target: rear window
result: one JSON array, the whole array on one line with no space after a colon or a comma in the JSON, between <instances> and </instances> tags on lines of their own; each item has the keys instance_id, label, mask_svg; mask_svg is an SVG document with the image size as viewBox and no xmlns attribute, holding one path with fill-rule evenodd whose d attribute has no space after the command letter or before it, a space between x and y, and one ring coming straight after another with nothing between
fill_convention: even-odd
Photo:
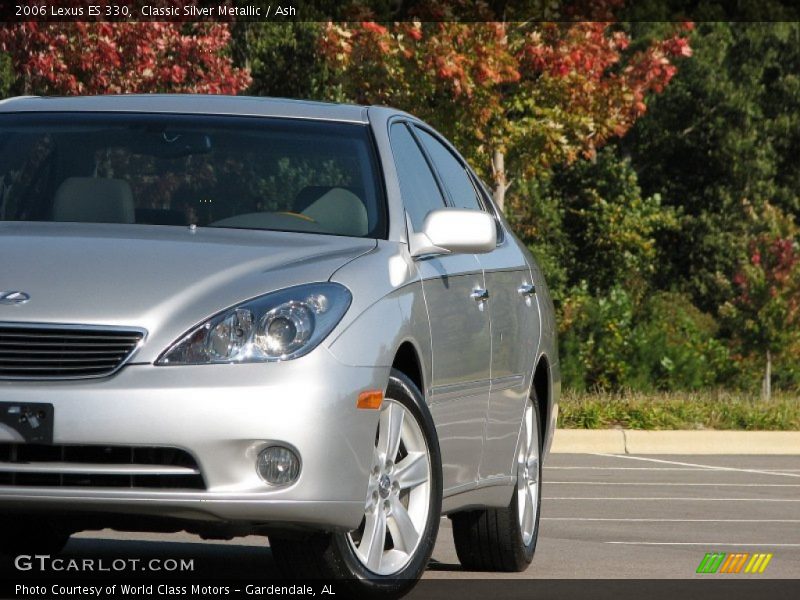
<instances>
[{"instance_id":1,"label":"rear window","mask_svg":"<svg viewBox=\"0 0 800 600\"><path fill-rule=\"evenodd\" d=\"M385 201L380 189L375 155L368 129L364 125L279 119L201 116L64 113L0 115L0 220L141 224L146 225L216 227L292 231L374 238L386 237Z\"/></svg>"}]
</instances>

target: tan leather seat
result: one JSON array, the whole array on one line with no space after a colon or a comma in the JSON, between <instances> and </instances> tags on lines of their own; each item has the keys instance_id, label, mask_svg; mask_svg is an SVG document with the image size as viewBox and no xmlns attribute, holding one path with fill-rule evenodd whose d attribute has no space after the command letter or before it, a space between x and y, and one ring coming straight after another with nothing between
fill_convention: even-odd
<instances>
[{"instance_id":1,"label":"tan leather seat","mask_svg":"<svg viewBox=\"0 0 800 600\"><path fill-rule=\"evenodd\" d=\"M340 187L334 187L303 210L302 214L312 219L319 224L322 230L326 232L350 236L364 236L369 233L367 212L363 203L355 194L348 190Z\"/></svg>"},{"instance_id":2,"label":"tan leather seat","mask_svg":"<svg viewBox=\"0 0 800 600\"><path fill-rule=\"evenodd\" d=\"M65 180L58 189L55 196L53 210L53 220L64 222L113 223L135 223L135 208L132 191L127 181L119 179L73 177Z\"/></svg>"}]
</instances>

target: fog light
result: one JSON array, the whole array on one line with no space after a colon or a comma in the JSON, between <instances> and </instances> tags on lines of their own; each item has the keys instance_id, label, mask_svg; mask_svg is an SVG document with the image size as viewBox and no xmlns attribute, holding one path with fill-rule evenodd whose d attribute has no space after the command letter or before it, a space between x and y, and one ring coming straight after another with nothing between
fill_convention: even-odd
<instances>
[{"instance_id":1,"label":"fog light","mask_svg":"<svg viewBox=\"0 0 800 600\"><path fill-rule=\"evenodd\" d=\"M299 475L300 467L300 462L298 456L291 450L282 446L271 446L261 451L258 457L257 466L257 470L261 478L268 483L272 485L286 485L295 481Z\"/></svg>"}]
</instances>

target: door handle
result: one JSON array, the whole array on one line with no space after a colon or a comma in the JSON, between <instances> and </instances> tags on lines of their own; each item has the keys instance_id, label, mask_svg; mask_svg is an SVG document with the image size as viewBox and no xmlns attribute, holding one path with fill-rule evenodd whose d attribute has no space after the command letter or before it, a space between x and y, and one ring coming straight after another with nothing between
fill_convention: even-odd
<instances>
[{"instance_id":1,"label":"door handle","mask_svg":"<svg viewBox=\"0 0 800 600\"><path fill-rule=\"evenodd\" d=\"M470 297L477 302L481 302L485 301L489 299L489 292L485 289L477 288L471 293Z\"/></svg>"},{"instance_id":2,"label":"door handle","mask_svg":"<svg viewBox=\"0 0 800 600\"><path fill-rule=\"evenodd\" d=\"M536 288L534 284L523 284L517 290L520 295L524 297L528 297L532 296L536 294Z\"/></svg>"}]
</instances>

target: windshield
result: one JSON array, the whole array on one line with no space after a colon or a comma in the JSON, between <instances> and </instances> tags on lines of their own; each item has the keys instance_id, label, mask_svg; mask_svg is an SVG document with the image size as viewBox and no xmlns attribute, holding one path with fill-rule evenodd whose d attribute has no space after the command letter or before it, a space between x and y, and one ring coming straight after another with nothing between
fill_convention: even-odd
<instances>
[{"instance_id":1,"label":"windshield","mask_svg":"<svg viewBox=\"0 0 800 600\"><path fill-rule=\"evenodd\" d=\"M0 115L0 221L41 221L215 227L293 231L363 237L385 237L385 212L369 133L365 125L265 118L167 115L61 113Z\"/></svg>"}]
</instances>

